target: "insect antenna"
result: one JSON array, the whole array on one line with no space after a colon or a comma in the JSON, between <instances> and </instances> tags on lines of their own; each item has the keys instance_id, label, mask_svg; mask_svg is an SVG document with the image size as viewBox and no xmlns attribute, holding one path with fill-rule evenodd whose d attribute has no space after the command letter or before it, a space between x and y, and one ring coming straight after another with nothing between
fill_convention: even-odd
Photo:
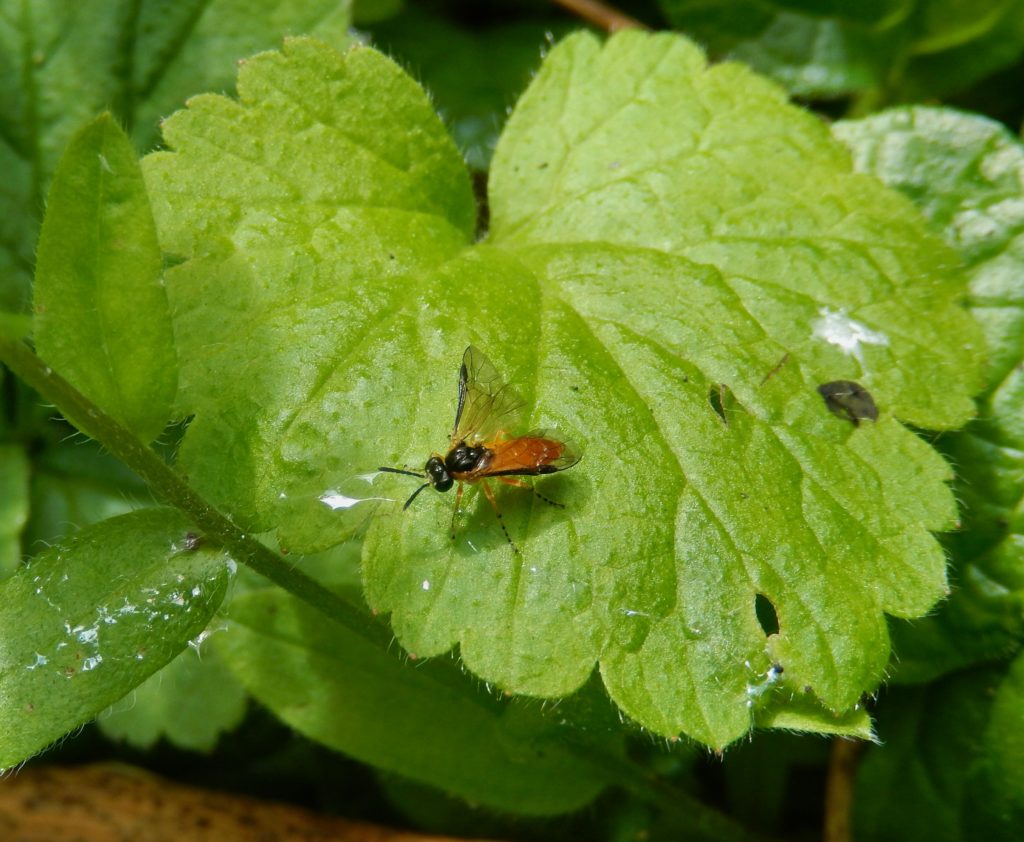
<instances>
[{"instance_id":1,"label":"insect antenna","mask_svg":"<svg viewBox=\"0 0 1024 842\"><path fill-rule=\"evenodd\" d=\"M415 490L405 503L403 507L403 511L407 510L412 503L419 494L423 490L429 486L431 482L427 482L422 485Z\"/></svg>"},{"instance_id":2,"label":"insect antenna","mask_svg":"<svg viewBox=\"0 0 1024 842\"><path fill-rule=\"evenodd\" d=\"M419 478L426 478L426 474L407 470L380 466L377 470L385 472L411 476ZM419 493L432 483L428 481L416 489L403 506L403 511L408 509Z\"/></svg>"},{"instance_id":3,"label":"insect antenna","mask_svg":"<svg viewBox=\"0 0 1024 842\"><path fill-rule=\"evenodd\" d=\"M426 478L424 473L409 471L409 470L386 467L378 467L378 471L412 476L420 478Z\"/></svg>"}]
</instances>

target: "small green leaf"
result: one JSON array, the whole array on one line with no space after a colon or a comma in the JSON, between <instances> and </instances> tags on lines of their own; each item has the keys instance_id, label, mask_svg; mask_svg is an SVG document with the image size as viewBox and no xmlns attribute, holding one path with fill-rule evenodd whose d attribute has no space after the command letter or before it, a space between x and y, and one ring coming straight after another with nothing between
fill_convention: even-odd
<instances>
[{"instance_id":1,"label":"small green leaf","mask_svg":"<svg viewBox=\"0 0 1024 842\"><path fill-rule=\"evenodd\" d=\"M148 199L131 143L108 114L88 125L73 138L55 176L40 238L34 298L36 347L41 357L89 398L148 443L159 435L168 421L176 389L177 374L170 315L161 277L161 258Z\"/></svg>"},{"instance_id":2,"label":"small green leaf","mask_svg":"<svg viewBox=\"0 0 1024 842\"><path fill-rule=\"evenodd\" d=\"M16 570L22 558L22 550L21 535L28 518L29 464L23 446L11 443L0 443L0 579L5 578Z\"/></svg>"},{"instance_id":3,"label":"small green leaf","mask_svg":"<svg viewBox=\"0 0 1024 842\"><path fill-rule=\"evenodd\" d=\"M859 703L846 712L837 714L826 709L809 694L798 695L793 688L780 684L774 688L777 693L757 711L756 727L828 735L836 735L870 741L877 741L870 714L864 705ZM764 691L764 684L751 683L748 692L753 698Z\"/></svg>"},{"instance_id":4,"label":"small green leaf","mask_svg":"<svg viewBox=\"0 0 1024 842\"><path fill-rule=\"evenodd\" d=\"M897 642L896 678L907 681L925 681L957 667L1009 654L1024 636L1024 520L1021 515L1024 498L1024 386L1024 296L1019 282L1024 266L1024 145L998 122L946 109L916 107L891 110L864 120L837 124L834 132L852 148L857 168L874 174L915 201L936 229L959 253L968 273L969 306L983 327L989 347L985 391L980 400L980 418L966 430L948 438L945 445L958 469L957 494L964 504L963 529L951 541L959 568L958 589L938 614L894 629Z\"/></svg>"},{"instance_id":5,"label":"small green leaf","mask_svg":"<svg viewBox=\"0 0 1024 842\"><path fill-rule=\"evenodd\" d=\"M202 631L224 596L232 564L221 552L187 546L188 524L179 513L165 509L149 509L111 519L81 531L71 541L49 548L0 585L0 761L0 766L11 766L33 755L73 728L88 721L168 662Z\"/></svg>"},{"instance_id":6,"label":"small green leaf","mask_svg":"<svg viewBox=\"0 0 1024 842\"><path fill-rule=\"evenodd\" d=\"M540 815L570 811L590 802L608 784L593 768L569 755L556 739L545 739L534 725L519 721L518 708L472 688L471 683L448 664L427 664L415 670L277 590L246 594L232 602L228 632L213 638L214 645L249 691L287 723L309 737L363 761L449 791L468 800L517 813Z\"/></svg>"},{"instance_id":7,"label":"small green leaf","mask_svg":"<svg viewBox=\"0 0 1024 842\"><path fill-rule=\"evenodd\" d=\"M175 747L187 750L208 752L214 748L221 733L235 728L242 720L246 707L246 694L213 649L207 645L202 648L201 657L198 646L191 646L133 690L130 694L98 718L98 727L108 737L124 741L135 748L148 749L163 737Z\"/></svg>"}]
</instances>

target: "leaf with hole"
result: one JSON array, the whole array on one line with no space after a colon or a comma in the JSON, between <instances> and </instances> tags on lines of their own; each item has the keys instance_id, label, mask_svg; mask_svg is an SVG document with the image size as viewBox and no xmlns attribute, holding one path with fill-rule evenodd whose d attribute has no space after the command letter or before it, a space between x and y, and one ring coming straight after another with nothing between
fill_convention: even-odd
<instances>
[{"instance_id":1,"label":"leaf with hole","mask_svg":"<svg viewBox=\"0 0 1024 842\"><path fill-rule=\"evenodd\" d=\"M475 242L475 206L464 165L421 90L388 59L363 46L343 54L304 38L246 62L238 82L239 100L202 96L165 123L168 149L143 161L164 248L183 261L167 274L182 368L181 411L195 416L181 448L181 467L197 488L253 531L272 530L291 553L309 552L364 534L363 579L371 607L389 613L402 646L421 657L458 649L467 668L508 692L560 697L582 686L596 667L617 705L659 735L684 733L717 748L739 738L766 712L767 722L805 722L816 730L868 729L858 701L882 680L890 649L885 616L920 617L946 592L945 557L931 532L952 526L951 470L933 449L905 426L952 429L971 417L982 346L977 328L957 304L962 288L954 254L933 236L909 201L850 168L848 155L818 119L788 104L779 88L736 65L709 66L685 38L629 32L601 42L589 35L571 36L552 51L508 121L491 166L489 234ZM525 429L549 429L580 444L584 459L570 471L536 480L538 491L567 507L553 508L521 488L500 488L495 499L521 554L513 553L480 489L470 487L451 535L452 498L427 490L403 513L412 479L374 473L381 464L421 471L431 453L449 446L461 354L470 343L482 349L526 401ZM817 388L834 381L854 381L871 395L878 414L855 425L830 413ZM773 606L779 629L763 629L755 607L758 593Z\"/></svg>"},{"instance_id":2,"label":"leaf with hole","mask_svg":"<svg viewBox=\"0 0 1024 842\"><path fill-rule=\"evenodd\" d=\"M956 668L1008 655L1024 637L1024 519L1024 425L1024 298L1019 281L1024 265L1024 145L999 123L949 109L915 107L894 109L867 119L836 124L835 132L852 149L858 169L876 175L914 200L940 235L957 250L965 266L969 285L968 305L983 327L989 350L979 419L965 430L947 438L943 445L958 468L957 494L963 503L963 526L949 541L957 565L956 590L939 612L910 624L898 624L894 631L896 642L895 676L900 681L926 681Z\"/></svg>"}]
</instances>

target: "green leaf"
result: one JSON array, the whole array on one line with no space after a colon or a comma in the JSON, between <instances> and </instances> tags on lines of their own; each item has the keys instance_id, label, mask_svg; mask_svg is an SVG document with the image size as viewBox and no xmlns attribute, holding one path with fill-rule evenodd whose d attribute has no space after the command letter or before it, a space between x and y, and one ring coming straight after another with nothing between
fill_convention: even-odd
<instances>
[{"instance_id":1,"label":"green leaf","mask_svg":"<svg viewBox=\"0 0 1024 842\"><path fill-rule=\"evenodd\" d=\"M1018 658L1008 674L992 668L963 671L921 688L897 688L888 692L879 708L878 729L884 745L871 749L858 768L854 821L857 838L911 842L967 842L974 839L1017 840L1024 812L1021 796L1024 767L1021 740L1022 728L1024 659Z\"/></svg>"},{"instance_id":2,"label":"green leaf","mask_svg":"<svg viewBox=\"0 0 1024 842\"><path fill-rule=\"evenodd\" d=\"M411 350L405 337L391 348L392 363L382 366L372 355L383 319L399 323L406 308L419 309L413 282L456 253L472 239L476 213L468 176L459 154L431 110L425 94L398 67L370 48L356 47L343 56L319 42L297 39L287 42L283 53L260 54L243 65L239 79L240 104L219 96L201 96L165 123L165 140L176 151L148 156L143 164L165 250L194 258L168 274L181 367L180 412L195 415L181 450L180 461L196 489L256 532L268 529L297 502L313 519L281 534L282 545L299 552L331 547L351 531L339 529L338 517L319 499L332 485L380 463L379 439L364 436L375 422L393 428L406 423L408 408L380 399L383 379L399 352Z\"/></svg>"},{"instance_id":3,"label":"green leaf","mask_svg":"<svg viewBox=\"0 0 1024 842\"><path fill-rule=\"evenodd\" d=\"M325 548L365 527L364 582L371 607L389 612L400 643L418 656L439 655L458 643L465 666L508 692L562 696L584 684L597 663L614 700L642 726L722 747L760 721L867 734L867 717L854 707L882 678L890 649L884 615L920 617L946 592L944 553L929 532L954 522L949 467L900 421L943 430L971 417L981 344L977 328L956 304L962 285L953 253L932 236L909 201L850 170L848 156L818 119L787 104L781 90L734 64L707 69L700 51L680 37L622 33L603 47L591 36L572 36L552 51L509 121L490 171L491 228L487 243L472 244L474 208L464 168L421 91L389 61L366 47L340 55L304 39L246 63L239 80L240 102L204 96L167 122L168 151L143 162L165 247L184 261L167 274L183 368L182 412L195 415L180 456L193 483L249 529L270 530L293 554ZM526 426L550 427L581 444L585 459L572 471L543 480L543 493L568 506L557 510L513 488L497 493L504 522L523 553L512 552L481 493L468 496L450 541L451 503L428 492L402 513L412 480L371 474L377 465L419 467L450 430L460 354L470 341L485 350L532 410ZM848 379L861 383L881 410L878 421L855 424L832 415L817 390L821 384ZM780 630L764 630L754 608L759 593L775 607ZM775 663L785 670L760 691Z\"/></svg>"},{"instance_id":4,"label":"green leaf","mask_svg":"<svg viewBox=\"0 0 1024 842\"><path fill-rule=\"evenodd\" d=\"M0 443L0 579L4 578L15 571L22 558L21 536L28 517L29 464L23 446L11 443Z\"/></svg>"},{"instance_id":5,"label":"green leaf","mask_svg":"<svg viewBox=\"0 0 1024 842\"><path fill-rule=\"evenodd\" d=\"M403 0L353 0L351 13L353 22L356 26L363 26L375 24L393 17L403 11Z\"/></svg>"},{"instance_id":6,"label":"green leaf","mask_svg":"<svg viewBox=\"0 0 1024 842\"><path fill-rule=\"evenodd\" d=\"M138 149L151 149L158 137L157 121L183 104L189 95L208 90L231 90L238 60L257 50L276 46L284 33L313 33L339 46L348 42L349 0L86 0L74 3L57 0L0 0L0 77L6 81L0 94L0 170L5 174L0 189L0 307L19 311L27 307L39 222L50 177L71 135L103 109L111 108L120 123L128 127Z\"/></svg>"},{"instance_id":7,"label":"green leaf","mask_svg":"<svg viewBox=\"0 0 1024 842\"><path fill-rule=\"evenodd\" d=\"M249 691L287 723L304 734L360 760L449 791L474 802L519 813L540 815L570 811L591 801L607 783L592 767L568 754L557 739L547 738L537 727L536 716L476 689L449 664L429 664L413 669L278 590L267 590L244 595L232 603L228 633L213 637L214 645Z\"/></svg>"},{"instance_id":8,"label":"green leaf","mask_svg":"<svg viewBox=\"0 0 1024 842\"><path fill-rule=\"evenodd\" d=\"M13 339L21 339L31 333L32 327L32 317L16 313L4 312L0 312L0 335Z\"/></svg>"},{"instance_id":9,"label":"green leaf","mask_svg":"<svg viewBox=\"0 0 1024 842\"><path fill-rule=\"evenodd\" d=\"M40 356L82 392L147 443L160 434L169 419L177 383L177 374L170 315L161 277L161 258L146 191L131 143L108 114L92 122L73 137L54 178L40 239L34 296L36 345Z\"/></svg>"},{"instance_id":10,"label":"green leaf","mask_svg":"<svg viewBox=\"0 0 1024 842\"><path fill-rule=\"evenodd\" d=\"M963 45L990 32L1010 9L1020 5L1014 0L947 0L929 0L921 5L917 19L918 34L914 46L915 53L936 53Z\"/></svg>"},{"instance_id":11,"label":"green leaf","mask_svg":"<svg viewBox=\"0 0 1024 842\"><path fill-rule=\"evenodd\" d=\"M351 44L348 32L352 0L173 0L149 0L139 7L134 28L128 32L135 38L130 48L136 62L127 101L135 107L129 118L137 146L146 150L159 142L158 126L165 116L183 105L189 96L207 91L232 91L239 61L260 50L278 46L283 36L298 34L314 35L340 49Z\"/></svg>"},{"instance_id":12,"label":"green leaf","mask_svg":"<svg viewBox=\"0 0 1024 842\"><path fill-rule=\"evenodd\" d=\"M542 51L554 36L565 34L567 27L545 17L496 22L488 26L461 27L440 15L407 4L400 14L371 29L373 43L397 58L430 92L436 107L470 166L477 169L486 169L509 108L528 83L531 74L540 62Z\"/></svg>"},{"instance_id":13,"label":"green leaf","mask_svg":"<svg viewBox=\"0 0 1024 842\"><path fill-rule=\"evenodd\" d=\"M869 712L864 705L857 703L848 710L838 714L828 710L805 689L801 696L791 692L779 693L770 669L761 681L748 684L748 696L755 701L769 690L776 690L757 710L755 725L759 728L781 729L786 731L836 735L870 741L877 741Z\"/></svg>"},{"instance_id":14,"label":"green leaf","mask_svg":"<svg viewBox=\"0 0 1024 842\"><path fill-rule=\"evenodd\" d=\"M246 707L246 694L213 649L207 645L200 650L198 644L188 648L138 686L124 699L98 718L99 729L108 737L121 740L136 748L149 749L162 737L175 747L188 750L208 752L214 748L221 733L235 728L242 720Z\"/></svg>"},{"instance_id":15,"label":"green leaf","mask_svg":"<svg viewBox=\"0 0 1024 842\"><path fill-rule=\"evenodd\" d=\"M31 517L24 531L24 546L32 553L44 546L61 541L79 528L153 504L153 494L138 477L94 442L90 440L57 443L35 453L31 482Z\"/></svg>"},{"instance_id":16,"label":"green leaf","mask_svg":"<svg viewBox=\"0 0 1024 842\"><path fill-rule=\"evenodd\" d=\"M945 446L958 468L957 495L964 502L963 529L951 542L959 568L958 589L938 614L896 629L898 679L912 681L927 680L960 666L1008 654L1024 637L1024 428L1020 420L1024 415L1024 297L1019 280L1024 268L1024 145L1001 125L987 119L946 109L916 107L892 110L864 120L837 124L834 131L854 152L856 165L906 194L921 208L933 226L961 256L969 282L969 306L983 327L990 351L986 371L987 388L980 400L980 419L964 431L948 438Z\"/></svg>"},{"instance_id":17,"label":"green leaf","mask_svg":"<svg viewBox=\"0 0 1024 842\"><path fill-rule=\"evenodd\" d=\"M168 662L202 631L224 596L232 562L218 551L188 547L188 524L179 513L165 509L149 509L115 518L80 531L72 540L46 550L0 585L0 731L0 767L21 762L110 705Z\"/></svg>"},{"instance_id":18,"label":"green leaf","mask_svg":"<svg viewBox=\"0 0 1024 842\"><path fill-rule=\"evenodd\" d=\"M968 800L970 807L964 818L965 839L974 831L988 839L1015 839L1024 823L1024 656L1018 656L1010 665L1008 672L996 691L983 737L981 755L969 781Z\"/></svg>"},{"instance_id":19,"label":"green leaf","mask_svg":"<svg viewBox=\"0 0 1024 842\"><path fill-rule=\"evenodd\" d=\"M878 3L782 2L757 0L660 0L660 4L671 24L706 43L713 53L744 62L778 81L794 94L816 97L833 97L878 87L884 80L891 54L902 46L900 26L914 5L904 0L884 0Z\"/></svg>"},{"instance_id":20,"label":"green leaf","mask_svg":"<svg viewBox=\"0 0 1024 842\"><path fill-rule=\"evenodd\" d=\"M962 0L933 0L925 7L924 26L914 32L909 59L892 93L893 100L920 100L944 96L960 90L1012 64L1024 55L1024 0L983 0L979 3Z\"/></svg>"},{"instance_id":21,"label":"green leaf","mask_svg":"<svg viewBox=\"0 0 1024 842\"><path fill-rule=\"evenodd\" d=\"M704 41L714 53L745 62L783 84L794 94L812 97L832 97L853 93L868 93L870 98L892 101L929 99L955 92L1013 63L1024 51L1024 2L1020 0L926 0L916 3L905 0L881 0L877 3L846 3L827 0L659 0L671 24Z\"/></svg>"}]
</instances>

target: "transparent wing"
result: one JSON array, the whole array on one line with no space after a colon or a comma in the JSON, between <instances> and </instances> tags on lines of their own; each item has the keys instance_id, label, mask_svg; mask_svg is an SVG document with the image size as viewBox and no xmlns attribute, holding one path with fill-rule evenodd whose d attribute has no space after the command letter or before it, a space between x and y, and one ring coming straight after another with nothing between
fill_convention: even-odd
<instances>
[{"instance_id":1,"label":"transparent wing","mask_svg":"<svg viewBox=\"0 0 1024 842\"><path fill-rule=\"evenodd\" d=\"M517 391L504 382L486 356L474 346L469 346L465 352L460 373L458 406L451 441L453 447L463 440L471 443L494 439L498 432L510 433L522 426L525 403Z\"/></svg>"}]
</instances>

